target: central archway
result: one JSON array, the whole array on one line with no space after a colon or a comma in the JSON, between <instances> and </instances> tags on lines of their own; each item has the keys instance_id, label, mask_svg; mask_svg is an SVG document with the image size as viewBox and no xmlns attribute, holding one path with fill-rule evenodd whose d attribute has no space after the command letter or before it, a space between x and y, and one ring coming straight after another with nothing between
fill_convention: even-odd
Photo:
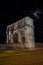
<instances>
[{"instance_id":1,"label":"central archway","mask_svg":"<svg viewBox=\"0 0 43 65\"><path fill-rule=\"evenodd\" d=\"M13 41L15 44L18 43L18 34L16 32L13 36Z\"/></svg>"}]
</instances>

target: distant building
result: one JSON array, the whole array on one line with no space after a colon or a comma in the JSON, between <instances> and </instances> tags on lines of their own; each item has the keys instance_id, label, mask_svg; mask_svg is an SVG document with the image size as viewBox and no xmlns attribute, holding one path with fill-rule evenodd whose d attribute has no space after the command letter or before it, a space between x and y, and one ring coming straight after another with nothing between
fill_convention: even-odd
<instances>
[{"instance_id":1,"label":"distant building","mask_svg":"<svg viewBox=\"0 0 43 65\"><path fill-rule=\"evenodd\" d=\"M6 37L6 42L7 42L9 49L10 47L13 48L31 48L35 47L34 34L34 30L33 19L31 19L31 18L27 16L27 17L22 18L24 19L19 20L16 22L12 24L7 26L6 35L7 39Z\"/></svg>"}]
</instances>

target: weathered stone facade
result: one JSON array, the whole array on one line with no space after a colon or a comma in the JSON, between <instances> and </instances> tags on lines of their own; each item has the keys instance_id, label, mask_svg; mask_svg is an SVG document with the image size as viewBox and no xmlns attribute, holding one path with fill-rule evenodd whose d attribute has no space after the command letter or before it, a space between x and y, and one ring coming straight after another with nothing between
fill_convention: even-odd
<instances>
[{"instance_id":1,"label":"weathered stone facade","mask_svg":"<svg viewBox=\"0 0 43 65\"><path fill-rule=\"evenodd\" d=\"M10 47L13 48L30 48L35 47L34 34L34 30L33 19L32 19L29 17L24 17L23 19L19 20L16 22L8 26L7 25L6 36L7 36L6 41L8 45L9 49Z\"/></svg>"}]
</instances>

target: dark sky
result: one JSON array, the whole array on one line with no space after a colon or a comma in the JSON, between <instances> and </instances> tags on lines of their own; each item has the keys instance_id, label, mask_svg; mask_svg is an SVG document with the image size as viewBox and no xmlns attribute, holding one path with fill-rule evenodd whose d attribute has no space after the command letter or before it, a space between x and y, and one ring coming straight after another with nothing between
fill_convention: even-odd
<instances>
[{"instance_id":1,"label":"dark sky","mask_svg":"<svg viewBox=\"0 0 43 65\"><path fill-rule=\"evenodd\" d=\"M34 19L34 26L35 26L34 32L35 32L35 40L36 42L43 42L43 2L41 0L39 1L39 0L15 0L13 3L10 3L10 2L9 3L6 2L5 5L2 6L2 5L0 6L0 41L2 41L6 39L6 26L14 22L16 22L18 20L26 16L29 16ZM38 11L38 13L36 14L37 16L35 16L35 14ZM6 4L7 3L7 5ZM39 13L39 12L41 12ZM37 16L39 16L37 17ZM3 4L3 3L2 3Z\"/></svg>"}]
</instances>

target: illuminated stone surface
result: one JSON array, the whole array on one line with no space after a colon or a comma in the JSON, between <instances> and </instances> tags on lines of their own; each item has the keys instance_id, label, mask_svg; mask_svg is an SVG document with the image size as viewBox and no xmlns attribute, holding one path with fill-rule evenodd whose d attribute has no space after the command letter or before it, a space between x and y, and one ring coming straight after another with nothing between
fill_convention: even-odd
<instances>
[{"instance_id":1,"label":"illuminated stone surface","mask_svg":"<svg viewBox=\"0 0 43 65\"><path fill-rule=\"evenodd\" d=\"M7 36L6 41L8 45L9 48L11 46L13 48L30 48L35 47L34 34L34 30L33 19L32 19L29 17L24 17L23 19L19 20L16 22L12 24L7 26L6 35Z\"/></svg>"}]
</instances>

